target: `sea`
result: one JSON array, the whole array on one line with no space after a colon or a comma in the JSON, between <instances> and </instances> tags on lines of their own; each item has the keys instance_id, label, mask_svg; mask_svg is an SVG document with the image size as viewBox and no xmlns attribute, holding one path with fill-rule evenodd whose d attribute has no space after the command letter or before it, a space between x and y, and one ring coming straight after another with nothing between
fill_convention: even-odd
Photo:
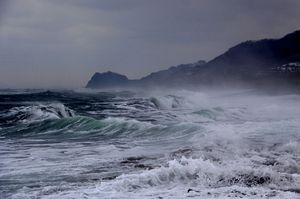
<instances>
[{"instance_id":1,"label":"sea","mask_svg":"<svg viewBox=\"0 0 300 199\"><path fill-rule=\"evenodd\" d=\"M141 90L137 91L77 89L73 90L0 90L0 199L152 199L172 199L192 198L206 199L241 198L300 199L300 94L272 94L250 89L188 91L190 90Z\"/></svg>"}]
</instances>

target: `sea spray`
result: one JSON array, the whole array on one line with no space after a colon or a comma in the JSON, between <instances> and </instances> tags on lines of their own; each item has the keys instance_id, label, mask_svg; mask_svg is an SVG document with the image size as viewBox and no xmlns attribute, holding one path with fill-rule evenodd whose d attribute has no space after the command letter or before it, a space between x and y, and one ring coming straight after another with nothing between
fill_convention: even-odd
<instances>
[{"instance_id":1,"label":"sea spray","mask_svg":"<svg viewBox=\"0 0 300 199\"><path fill-rule=\"evenodd\" d=\"M299 132L300 126L300 98L296 95L273 96L258 94L253 91L242 91L215 92L169 91L145 93L83 92L46 92L2 93L0 100L0 159L0 194L1 198L160 198L255 198L299 198L300 170Z\"/></svg>"}]
</instances>

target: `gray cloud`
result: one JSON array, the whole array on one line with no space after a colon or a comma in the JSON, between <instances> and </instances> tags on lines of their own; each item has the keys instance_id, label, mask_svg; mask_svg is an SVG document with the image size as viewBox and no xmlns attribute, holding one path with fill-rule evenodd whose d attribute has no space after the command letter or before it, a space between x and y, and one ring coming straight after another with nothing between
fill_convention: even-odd
<instances>
[{"instance_id":1,"label":"gray cloud","mask_svg":"<svg viewBox=\"0 0 300 199\"><path fill-rule=\"evenodd\" d=\"M0 24L0 82L13 87L82 87L92 74L97 71L111 70L125 74L133 78L140 77L152 71L162 69L172 65L191 62L201 59L210 59L243 40L256 39L267 37L280 37L299 28L300 12L299 14L300 1L290 0L225 0L130 0L10 0L9 3L0 0L1 19Z\"/></svg>"}]
</instances>

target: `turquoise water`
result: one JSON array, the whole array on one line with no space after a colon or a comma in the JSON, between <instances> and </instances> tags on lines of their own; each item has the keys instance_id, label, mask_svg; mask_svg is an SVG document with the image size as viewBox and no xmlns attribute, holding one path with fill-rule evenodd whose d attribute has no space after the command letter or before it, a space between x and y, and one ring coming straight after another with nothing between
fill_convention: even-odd
<instances>
[{"instance_id":1,"label":"turquoise water","mask_svg":"<svg viewBox=\"0 0 300 199\"><path fill-rule=\"evenodd\" d=\"M0 92L0 198L151 198L300 198L300 95L282 95L272 96L247 90L231 91L211 91L207 92L177 91L134 92L130 91L106 92L85 90L65 91L10 90Z\"/></svg>"}]
</instances>

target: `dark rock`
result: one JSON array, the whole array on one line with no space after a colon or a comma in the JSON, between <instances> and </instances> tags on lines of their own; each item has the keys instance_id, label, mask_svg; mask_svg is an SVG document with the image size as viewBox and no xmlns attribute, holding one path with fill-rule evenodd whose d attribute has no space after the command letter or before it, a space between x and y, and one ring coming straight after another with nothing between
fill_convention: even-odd
<instances>
[{"instance_id":1,"label":"dark rock","mask_svg":"<svg viewBox=\"0 0 300 199\"><path fill-rule=\"evenodd\" d=\"M200 191L189 188L187 191L187 193L191 192L195 192L200 193Z\"/></svg>"},{"instance_id":2,"label":"dark rock","mask_svg":"<svg viewBox=\"0 0 300 199\"><path fill-rule=\"evenodd\" d=\"M107 88L124 86L128 86L129 82L128 78L126 76L118 74L119 73L114 73L110 71L103 73L95 73L91 79L88 83L86 87L89 88Z\"/></svg>"}]
</instances>

